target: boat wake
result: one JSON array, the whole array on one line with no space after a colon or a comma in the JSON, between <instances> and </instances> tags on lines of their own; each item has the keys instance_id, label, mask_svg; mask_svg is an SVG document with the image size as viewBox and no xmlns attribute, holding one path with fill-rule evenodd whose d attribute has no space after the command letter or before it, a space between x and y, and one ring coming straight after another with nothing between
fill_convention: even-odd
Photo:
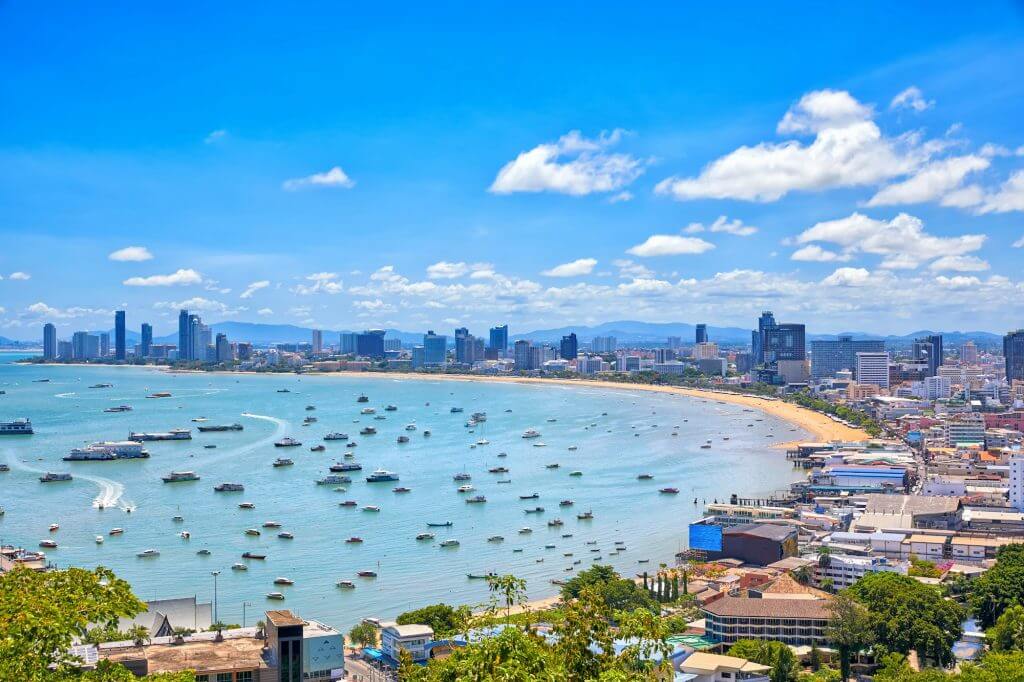
<instances>
[{"instance_id":1,"label":"boat wake","mask_svg":"<svg viewBox=\"0 0 1024 682\"><path fill-rule=\"evenodd\" d=\"M225 459L247 454L272 445L276 441L281 439L288 431L289 423L285 420L270 416L243 412L241 416L248 418L271 422L277 426L270 435L256 441L223 452L217 455L202 458L204 464L217 462Z\"/></svg>"},{"instance_id":2,"label":"boat wake","mask_svg":"<svg viewBox=\"0 0 1024 682\"><path fill-rule=\"evenodd\" d=\"M99 487L99 492L91 503L93 508L111 508L115 507L125 510L134 510L136 506L133 502L124 497L125 488L122 483L102 477L75 472L73 475L75 479L87 480ZM28 465L14 457L13 453L8 450L7 457L8 463L12 468L41 475L46 471Z\"/></svg>"},{"instance_id":3,"label":"boat wake","mask_svg":"<svg viewBox=\"0 0 1024 682\"><path fill-rule=\"evenodd\" d=\"M69 398L74 396L77 394L74 392L66 392L64 393L59 393L54 395L54 397L59 398Z\"/></svg>"}]
</instances>

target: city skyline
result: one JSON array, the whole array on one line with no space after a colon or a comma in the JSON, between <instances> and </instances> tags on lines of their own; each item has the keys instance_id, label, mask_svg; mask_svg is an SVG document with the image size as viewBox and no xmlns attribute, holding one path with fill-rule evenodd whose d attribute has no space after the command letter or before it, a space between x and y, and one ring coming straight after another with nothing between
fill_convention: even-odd
<instances>
[{"instance_id":1,"label":"city skyline","mask_svg":"<svg viewBox=\"0 0 1024 682\"><path fill-rule=\"evenodd\" d=\"M219 20L189 23L138 8L128 15L98 8L61 23L44 23L31 5L4 6L0 54L20 64L2 88L9 105L0 135L0 236L19 247L0 255L0 336L35 341L45 321L60 331L110 329L114 310L126 310L131 331L145 320L159 337L175 330L177 310L188 307L206 321L270 322L328 329L473 330L478 336L497 323L523 331L624 320L698 323L748 328L763 308L818 333L907 334L920 329L1009 331L1024 320L1024 140L1016 124L1024 93L1014 68L1024 54L1019 7L998 3L979 8L935 7L929 12L879 5L833 12L814 30L766 7L749 6L749 21L725 29L699 8L641 9L627 19L550 7L546 23L436 6L427 18L414 9L382 33L378 15L339 16L337 7L308 8L285 18L228 11L239 39L224 42ZM278 34L305 33L301 48L285 40L273 54L245 45ZM849 26L900 25L900 32L879 31L869 51ZM521 43L547 46L544 52L518 50ZM42 40L55 46L45 55L32 48Z\"/></svg>"}]
</instances>

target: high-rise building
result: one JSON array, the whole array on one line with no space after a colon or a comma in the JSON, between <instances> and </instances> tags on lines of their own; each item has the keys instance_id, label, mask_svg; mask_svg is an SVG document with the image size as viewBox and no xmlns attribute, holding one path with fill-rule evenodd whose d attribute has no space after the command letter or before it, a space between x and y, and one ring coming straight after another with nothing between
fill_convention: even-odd
<instances>
[{"instance_id":1,"label":"high-rise building","mask_svg":"<svg viewBox=\"0 0 1024 682\"><path fill-rule=\"evenodd\" d=\"M772 360L766 359L765 348L765 338L766 332L776 326L775 318L771 311L763 311L758 321L758 329L752 333L752 350L753 360L755 365L761 365Z\"/></svg>"},{"instance_id":2,"label":"high-rise building","mask_svg":"<svg viewBox=\"0 0 1024 682\"><path fill-rule=\"evenodd\" d=\"M693 352L692 355L695 360L710 359L718 358L720 353L717 344L705 341L696 344L693 348Z\"/></svg>"},{"instance_id":3,"label":"high-rise building","mask_svg":"<svg viewBox=\"0 0 1024 682\"><path fill-rule=\"evenodd\" d=\"M912 359L920 363L925 363L925 376L934 376L938 373L938 369L943 363L943 336L935 334L923 337L914 341L912 345Z\"/></svg>"},{"instance_id":4,"label":"high-rise building","mask_svg":"<svg viewBox=\"0 0 1024 682\"><path fill-rule=\"evenodd\" d=\"M98 358L100 354L99 341L99 337L84 331L74 332L72 339L72 357L77 360L85 360Z\"/></svg>"},{"instance_id":5,"label":"high-rise building","mask_svg":"<svg viewBox=\"0 0 1024 682\"><path fill-rule=\"evenodd\" d=\"M889 363L889 355L885 352L860 352L856 353L857 362L856 371L857 383L864 384L872 384L884 388L888 388L890 384Z\"/></svg>"},{"instance_id":6,"label":"high-rise building","mask_svg":"<svg viewBox=\"0 0 1024 682\"><path fill-rule=\"evenodd\" d=\"M766 328L761 337L761 345L763 356L762 363L771 363L781 360L806 360L805 341L805 326L801 324L783 323Z\"/></svg>"},{"instance_id":7,"label":"high-rise building","mask_svg":"<svg viewBox=\"0 0 1024 682\"><path fill-rule=\"evenodd\" d=\"M341 354L355 354L357 351L357 340L359 335L356 333L344 332L340 334L339 341L339 350Z\"/></svg>"},{"instance_id":8,"label":"high-rise building","mask_svg":"<svg viewBox=\"0 0 1024 682\"><path fill-rule=\"evenodd\" d=\"M575 360L578 354L578 345L577 338L575 333L571 333L562 337L560 344L560 358L568 360Z\"/></svg>"},{"instance_id":9,"label":"high-rise building","mask_svg":"<svg viewBox=\"0 0 1024 682\"><path fill-rule=\"evenodd\" d=\"M470 364L481 361L486 360L486 352L484 340L474 336L470 336L468 340L467 349L467 360Z\"/></svg>"},{"instance_id":10,"label":"high-rise building","mask_svg":"<svg viewBox=\"0 0 1024 682\"><path fill-rule=\"evenodd\" d=\"M401 339L397 338L384 338L384 347L386 352L391 351L400 351L402 348L402 344Z\"/></svg>"},{"instance_id":11,"label":"high-rise building","mask_svg":"<svg viewBox=\"0 0 1024 682\"><path fill-rule=\"evenodd\" d=\"M669 336L667 340L667 345L670 349L677 350L682 347L682 341L681 337L677 336Z\"/></svg>"},{"instance_id":12,"label":"high-rise building","mask_svg":"<svg viewBox=\"0 0 1024 682\"><path fill-rule=\"evenodd\" d=\"M196 361L205 362L208 358L208 349L212 344L213 339L211 329L202 323L201 317L197 315L189 315L189 328L188 337L191 345L188 351L187 359L191 361Z\"/></svg>"},{"instance_id":13,"label":"high-rise building","mask_svg":"<svg viewBox=\"0 0 1024 682\"><path fill-rule=\"evenodd\" d=\"M1009 501L1011 506L1019 511L1024 511L1024 454L1012 454L1009 459L1010 470L1009 481Z\"/></svg>"},{"instance_id":14,"label":"high-rise building","mask_svg":"<svg viewBox=\"0 0 1024 682\"><path fill-rule=\"evenodd\" d=\"M840 335L837 340L816 340L811 342L811 374L813 378L818 379L835 376L841 370L856 370L857 353L863 352L872 353L880 353L885 351L884 340L854 340L851 335Z\"/></svg>"},{"instance_id":15,"label":"high-rise building","mask_svg":"<svg viewBox=\"0 0 1024 682\"><path fill-rule=\"evenodd\" d=\"M322 331L318 329L314 329L312 332L312 353L315 355L319 355L323 352Z\"/></svg>"},{"instance_id":16,"label":"high-rise building","mask_svg":"<svg viewBox=\"0 0 1024 682\"><path fill-rule=\"evenodd\" d=\"M126 357L126 313L123 309L115 312L115 359L118 361L124 361Z\"/></svg>"},{"instance_id":17,"label":"high-rise building","mask_svg":"<svg viewBox=\"0 0 1024 682\"><path fill-rule=\"evenodd\" d=\"M1024 381L1024 329L1019 329L1004 336L1003 345L1003 351L1005 362L1006 381L1010 383L1014 381Z\"/></svg>"},{"instance_id":18,"label":"high-rise building","mask_svg":"<svg viewBox=\"0 0 1024 682\"><path fill-rule=\"evenodd\" d=\"M613 353L616 351L617 343L616 337L612 336L594 336L591 342L591 348L594 353Z\"/></svg>"},{"instance_id":19,"label":"high-rise building","mask_svg":"<svg viewBox=\"0 0 1024 682\"><path fill-rule=\"evenodd\" d=\"M696 325L695 334L695 343L698 344L705 343L708 341L707 330L707 325L702 323Z\"/></svg>"},{"instance_id":20,"label":"high-rise building","mask_svg":"<svg viewBox=\"0 0 1024 682\"><path fill-rule=\"evenodd\" d=\"M217 363L225 363L233 361L233 355L231 346L226 335L227 334L219 333L216 335L215 350L216 348L215 355Z\"/></svg>"},{"instance_id":21,"label":"high-rise building","mask_svg":"<svg viewBox=\"0 0 1024 682\"><path fill-rule=\"evenodd\" d=\"M142 323L141 330L140 355L144 358L149 357L152 345L152 326L147 323Z\"/></svg>"},{"instance_id":22,"label":"high-rise building","mask_svg":"<svg viewBox=\"0 0 1024 682\"><path fill-rule=\"evenodd\" d=\"M43 330L43 360L53 360L57 358L57 344L56 327L51 323L45 323Z\"/></svg>"},{"instance_id":23,"label":"high-rise building","mask_svg":"<svg viewBox=\"0 0 1024 682\"><path fill-rule=\"evenodd\" d=\"M108 332L103 332L98 335L99 352L98 350L99 357L107 357L110 352L110 336Z\"/></svg>"},{"instance_id":24,"label":"high-rise building","mask_svg":"<svg viewBox=\"0 0 1024 682\"><path fill-rule=\"evenodd\" d=\"M534 369L531 365L532 359L532 345L530 341L526 340L519 340L514 343L513 357L515 369L520 371Z\"/></svg>"},{"instance_id":25,"label":"high-rise building","mask_svg":"<svg viewBox=\"0 0 1024 682\"><path fill-rule=\"evenodd\" d=\"M69 341L59 341L57 343L57 358L64 360L68 360L73 359L74 355L73 350L73 343Z\"/></svg>"},{"instance_id":26,"label":"high-rise building","mask_svg":"<svg viewBox=\"0 0 1024 682\"><path fill-rule=\"evenodd\" d=\"M491 328L489 334L489 340L488 349L498 352L498 357L504 357L508 349L508 324Z\"/></svg>"},{"instance_id":27,"label":"high-rise building","mask_svg":"<svg viewBox=\"0 0 1024 682\"><path fill-rule=\"evenodd\" d=\"M978 361L978 351L977 347L973 341L969 340L962 345L960 352L960 359L962 364L976 364Z\"/></svg>"},{"instance_id":28,"label":"high-rise building","mask_svg":"<svg viewBox=\"0 0 1024 682\"><path fill-rule=\"evenodd\" d=\"M467 328L464 327L455 329L454 335L455 343L455 359L457 363L463 363L472 362L467 357L467 353L466 349L468 344L468 339L471 338Z\"/></svg>"},{"instance_id":29,"label":"high-rise building","mask_svg":"<svg viewBox=\"0 0 1024 682\"><path fill-rule=\"evenodd\" d=\"M431 329L423 338L423 358L422 362L423 366L442 366L446 363L447 343L447 337L443 335L436 335Z\"/></svg>"},{"instance_id":30,"label":"high-rise building","mask_svg":"<svg viewBox=\"0 0 1024 682\"><path fill-rule=\"evenodd\" d=\"M178 326L178 360L186 361L191 359L191 355L192 343L190 334L191 330L191 316L187 310L183 309L179 311Z\"/></svg>"},{"instance_id":31,"label":"high-rise building","mask_svg":"<svg viewBox=\"0 0 1024 682\"><path fill-rule=\"evenodd\" d=\"M240 342L237 345L237 356L240 361L244 362L250 360L252 357L252 343Z\"/></svg>"},{"instance_id":32,"label":"high-rise building","mask_svg":"<svg viewBox=\"0 0 1024 682\"><path fill-rule=\"evenodd\" d=\"M356 342L356 354L360 356L378 359L384 359L384 342L385 330L367 330L362 333L357 335Z\"/></svg>"}]
</instances>

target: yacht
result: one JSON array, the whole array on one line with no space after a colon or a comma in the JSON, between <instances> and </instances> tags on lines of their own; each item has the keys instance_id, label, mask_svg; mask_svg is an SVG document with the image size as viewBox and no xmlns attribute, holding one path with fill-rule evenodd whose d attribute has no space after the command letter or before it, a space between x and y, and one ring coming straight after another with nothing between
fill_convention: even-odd
<instances>
[{"instance_id":1,"label":"yacht","mask_svg":"<svg viewBox=\"0 0 1024 682\"><path fill-rule=\"evenodd\" d=\"M567 499L560 501L559 506L562 507L568 507L573 505L574 501L570 499Z\"/></svg>"},{"instance_id":2,"label":"yacht","mask_svg":"<svg viewBox=\"0 0 1024 682\"><path fill-rule=\"evenodd\" d=\"M371 505L367 505L362 507L362 511L367 512L371 512L376 513L381 511L381 508L379 506Z\"/></svg>"},{"instance_id":3,"label":"yacht","mask_svg":"<svg viewBox=\"0 0 1024 682\"><path fill-rule=\"evenodd\" d=\"M70 473L60 473L46 472L46 473L38 478L43 483L52 482L70 481L74 479Z\"/></svg>"},{"instance_id":4,"label":"yacht","mask_svg":"<svg viewBox=\"0 0 1024 682\"><path fill-rule=\"evenodd\" d=\"M356 587L355 583L349 580L341 580L336 583L337 587L344 589L353 589Z\"/></svg>"},{"instance_id":5,"label":"yacht","mask_svg":"<svg viewBox=\"0 0 1024 682\"><path fill-rule=\"evenodd\" d=\"M350 544L359 544L363 542L362 538L357 536L353 536L345 540L345 543Z\"/></svg>"},{"instance_id":6,"label":"yacht","mask_svg":"<svg viewBox=\"0 0 1024 682\"><path fill-rule=\"evenodd\" d=\"M487 501L485 496L481 495L479 495L472 497L465 500L466 503L474 504L483 503Z\"/></svg>"},{"instance_id":7,"label":"yacht","mask_svg":"<svg viewBox=\"0 0 1024 682\"><path fill-rule=\"evenodd\" d=\"M263 523L262 526L265 528L280 528L282 524L276 521L271 520Z\"/></svg>"},{"instance_id":8,"label":"yacht","mask_svg":"<svg viewBox=\"0 0 1024 682\"><path fill-rule=\"evenodd\" d=\"M28 418L19 418L9 422L0 422L0 435L30 435L34 433L31 422Z\"/></svg>"},{"instance_id":9,"label":"yacht","mask_svg":"<svg viewBox=\"0 0 1024 682\"><path fill-rule=\"evenodd\" d=\"M137 558L150 558L157 557L161 554L158 550L152 549L148 549L137 554Z\"/></svg>"},{"instance_id":10,"label":"yacht","mask_svg":"<svg viewBox=\"0 0 1024 682\"><path fill-rule=\"evenodd\" d=\"M369 398L365 394L361 394L357 399L356 403L365 403L369 402Z\"/></svg>"},{"instance_id":11,"label":"yacht","mask_svg":"<svg viewBox=\"0 0 1024 682\"><path fill-rule=\"evenodd\" d=\"M285 595L280 592L270 592L266 594L266 598L270 600L285 600Z\"/></svg>"},{"instance_id":12,"label":"yacht","mask_svg":"<svg viewBox=\"0 0 1024 682\"><path fill-rule=\"evenodd\" d=\"M670 487L659 489L659 493L666 494L679 494L679 488Z\"/></svg>"},{"instance_id":13,"label":"yacht","mask_svg":"<svg viewBox=\"0 0 1024 682\"><path fill-rule=\"evenodd\" d=\"M375 408L367 407L360 410L360 414L365 415L370 415L375 414Z\"/></svg>"},{"instance_id":14,"label":"yacht","mask_svg":"<svg viewBox=\"0 0 1024 682\"><path fill-rule=\"evenodd\" d=\"M357 576L364 578L377 578L377 572L370 570L363 570L361 571L357 571Z\"/></svg>"},{"instance_id":15,"label":"yacht","mask_svg":"<svg viewBox=\"0 0 1024 682\"><path fill-rule=\"evenodd\" d=\"M72 449L68 455L63 458L64 461L110 461L122 459L135 459L148 458L150 455L141 442L133 441L115 441L111 442L99 442L83 447Z\"/></svg>"},{"instance_id":16,"label":"yacht","mask_svg":"<svg viewBox=\"0 0 1024 682\"><path fill-rule=\"evenodd\" d=\"M346 462L342 463L336 463L330 466L329 470L334 473L352 471L358 471L362 469L361 464L354 462Z\"/></svg>"},{"instance_id":17,"label":"yacht","mask_svg":"<svg viewBox=\"0 0 1024 682\"><path fill-rule=\"evenodd\" d=\"M284 577L278 577L274 579L274 584L279 585L294 585L294 580Z\"/></svg>"},{"instance_id":18,"label":"yacht","mask_svg":"<svg viewBox=\"0 0 1024 682\"><path fill-rule=\"evenodd\" d=\"M376 428L371 426L367 426L360 429L360 435L373 435L377 433Z\"/></svg>"},{"instance_id":19,"label":"yacht","mask_svg":"<svg viewBox=\"0 0 1024 682\"><path fill-rule=\"evenodd\" d=\"M231 570L240 571L248 571L248 566L243 563L236 563L231 566Z\"/></svg>"},{"instance_id":20,"label":"yacht","mask_svg":"<svg viewBox=\"0 0 1024 682\"><path fill-rule=\"evenodd\" d=\"M323 438L323 440L327 441L348 440L348 434L343 433L339 432L333 432L326 434Z\"/></svg>"},{"instance_id":21,"label":"yacht","mask_svg":"<svg viewBox=\"0 0 1024 682\"><path fill-rule=\"evenodd\" d=\"M351 477L335 474L330 474L316 481L316 485L333 485L348 484L352 482Z\"/></svg>"},{"instance_id":22,"label":"yacht","mask_svg":"<svg viewBox=\"0 0 1024 682\"><path fill-rule=\"evenodd\" d=\"M388 471L383 469L378 469L365 478L368 483L399 481L399 476L397 473Z\"/></svg>"},{"instance_id":23,"label":"yacht","mask_svg":"<svg viewBox=\"0 0 1024 682\"><path fill-rule=\"evenodd\" d=\"M414 424L412 423L405 425L405 430L408 431L415 431L418 427Z\"/></svg>"},{"instance_id":24,"label":"yacht","mask_svg":"<svg viewBox=\"0 0 1024 682\"><path fill-rule=\"evenodd\" d=\"M537 438L541 436L539 432L533 429L529 429L522 434L522 438L526 439Z\"/></svg>"},{"instance_id":25,"label":"yacht","mask_svg":"<svg viewBox=\"0 0 1024 682\"><path fill-rule=\"evenodd\" d=\"M102 544L104 541L104 537L101 535L96 535L95 538L95 543L98 544Z\"/></svg>"},{"instance_id":26,"label":"yacht","mask_svg":"<svg viewBox=\"0 0 1024 682\"><path fill-rule=\"evenodd\" d=\"M240 492L244 491L244 485L237 483L233 483L227 482L225 483L221 483L214 487L214 492Z\"/></svg>"},{"instance_id":27,"label":"yacht","mask_svg":"<svg viewBox=\"0 0 1024 682\"><path fill-rule=\"evenodd\" d=\"M245 428L239 423L233 423L235 424L221 425L202 425L197 427L198 432L216 432L237 431L241 431Z\"/></svg>"},{"instance_id":28,"label":"yacht","mask_svg":"<svg viewBox=\"0 0 1024 682\"><path fill-rule=\"evenodd\" d=\"M294 464L294 460L287 458L276 458L272 464L273 467L279 467L290 466Z\"/></svg>"},{"instance_id":29,"label":"yacht","mask_svg":"<svg viewBox=\"0 0 1024 682\"><path fill-rule=\"evenodd\" d=\"M302 443L290 437L285 437L281 439L274 442L274 447L297 447L302 445Z\"/></svg>"},{"instance_id":30,"label":"yacht","mask_svg":"<svg viewBox=\"0 0 1024 682\"><path fill-rule=\"evenodd\" d=\"M441 547L452 547L459 546L459 541L455 539L447 539L438 544Z\"/></svg>"},{"instance_id":31,"label":"yacht","mask_svg":"<svg viewBox=\"0 0 1024 682\"><path fill-rule=\"evenodd\" d=\"M453 480L457 482L462 481L468 481L472 478L470 474L466 473L459 473L453 476Z\"/></svg>"},{"instance_id":32,"label":"yacht","mask_svg":"<svg viewBox=\"0 0 1024 682\"><path fill-rule=\"evenodd\" d=\"M39 542L39 546L43 548L49 548L54 549L58 547L58 543L52 540L44 540Z\"/></svg>"},{"instance_id":33,"label":"yacht","mask_svg":"<svg viewBox=\"0 0 1024 682\"><path fill-rule=\"evenodd\" d=\"M104 410L105 413L116 413L132 411L134 409L129 405L119 405L106 408Z\"/></svg>"},{"instance_id":34,"label":"yacht","mask_svg":"<svg viewBox=\"0 0 1024 682\"><path fill-rule=\"evenodd\" d=\"M427 532L421 533L416 536L416 540L421 541L428 540L432 540L435 538L435 534Z\"/></svg>"},{"instance_id":35,"label":"yacht","mask_svg":"<svg viewBox=\"0 0 1024 682\"><path fill-rule=\"evenodd\" d=\"M471 492L475 490L474 486L469 484L460 486L457 490L457 492L462 493L466 493Z\"/></svg>"},{"instance_id":36,"label":"yacht","mask_svg":"<svg viewBox=\"0 0 1024 682\"><path fill-rule=\"evenodd\" d=\"M162 477L163 482L167 483L191 481L195 481L200 480L200 476L193 471L172 471L167 475Z\"/></svg>"},{"instance_id":37,"label":"yacht","mask_svg":"<svg viewBox=\"0 0 1024 682\"><path fill-rule=\"evenodd\" d=\"M190 429L175 428L165 432L130 432L128 438L131 441L163 441L186 440L192 440L192 435Z\"/></svg>"}]
</instances>

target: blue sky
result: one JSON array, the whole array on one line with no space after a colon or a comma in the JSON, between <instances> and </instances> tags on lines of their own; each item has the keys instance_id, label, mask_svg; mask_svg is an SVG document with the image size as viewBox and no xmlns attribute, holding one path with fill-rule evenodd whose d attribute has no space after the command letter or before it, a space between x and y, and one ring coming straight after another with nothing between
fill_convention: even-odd
<instances>
[{"instance_id":1,"label":"blue sky","mask_svg":"<svg viewBox=\"0 0 1024 682\"><path fill-rule=\"evenodd\" d=\"M68 330L110 327L113 309L126 306L132 327L147 319L162 333L172 329L176 307L185 303L211 321L230 319L340 328L392 326L410 330L509 323L517 330L628 319L750 326L763 307L819 333L849 329L901 333L920 328L1003 330L1024 325L1024 205L1024 12L1020 3L870 3L849 7L740 5L727 11L672 3L627 8L609 3L432 4L413 7L305 3L300 9L240 2L193 8L94 3L53 8L27 2L0 3L0 240L0 335L34 339L46 319Z\"/></svg>"}]
</instances>

